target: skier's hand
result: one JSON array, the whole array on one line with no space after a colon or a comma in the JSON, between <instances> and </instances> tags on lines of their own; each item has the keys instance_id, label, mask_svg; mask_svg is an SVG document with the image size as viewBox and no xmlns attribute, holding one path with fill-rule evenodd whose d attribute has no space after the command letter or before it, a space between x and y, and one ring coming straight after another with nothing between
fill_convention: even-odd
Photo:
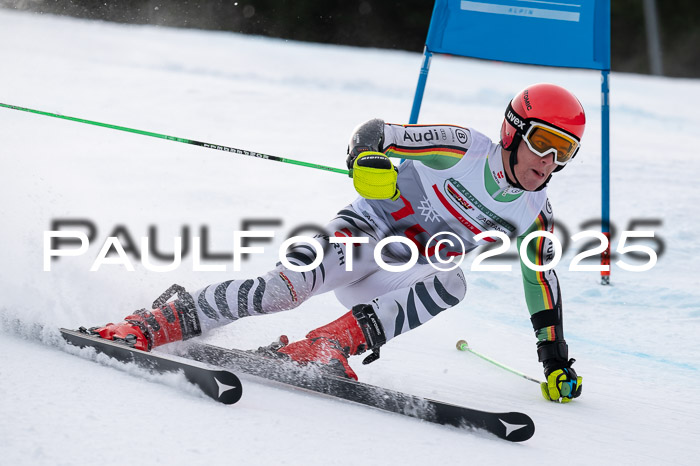
<instances>
[{"instance_id":1,"label":"skier's hand","mask_svg":"<svg viewBox=\"0 0 700 466\"><path fill-rule=\"evenodd\" d=\"M547 375L547 382L542 382L541 387L542 393L545 399L556 402L567 403L580 396L582 389L582 377L578 376L573 368L569 367L556 370ZM573 358L569 363L573 363Z\"/></svg>"},{"instance_id":2,"label":"skier's hand","mask_svg":"<svg viewBox=\"0 0 700 466\"><path fill-rule=\"evenodd\" d=\"M539 361L543 364L546 382L541 383L541 390L545 399L556 402L567 403L580 396L582 388L582 380L571 367L575 360L568 358L568 346L565 340L561 339L559 340L538 342L537 348Z\"/></svg>"},{"instance_id":3,"label":"skier's hand","mask_svg":"<svg viewBox=\"0 0 700 466\"><path fill-rule=\"evenodd\" d=\"M388 157L380 152L366 151L359 154L353 162L351 174L356 191L363 197L367 199L388 199L395 200L399 198L400 192L397 187L397 175L398 171Z\"/></svg>"},{"instance_id":4,"label":"skier's hand","mask_svg":"<svg viewBox=\"0 0 700 466\"><path fill-rule=\"evenodd\" d=\"M548 382L541 382L541 390L545 399L556 402L567 403L580 396L582 389L582 377L578 376L575 371L571 366L575 361L573 358L564 363L563 367L554 369L554 367L544 371Z\"/></svg>"}]
</instances>

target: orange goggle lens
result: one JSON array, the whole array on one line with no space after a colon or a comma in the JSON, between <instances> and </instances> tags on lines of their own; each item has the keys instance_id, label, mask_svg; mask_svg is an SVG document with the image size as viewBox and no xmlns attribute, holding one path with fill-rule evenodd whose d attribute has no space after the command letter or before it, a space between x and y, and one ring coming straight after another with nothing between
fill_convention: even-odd
<instances>
[{"instance_id":1,"label":"orange goggle lens","mask_svg":"<svg viewBox=\"0 0 700 466\"><path fill-rule=\"evenodd\" d=\"M566 165L576 153L579 148L579 142L572 137L555 128L535 123L529 128L524 138L529 148L538 155L543 157L551 153L555 153L555 163L558 165Z\"/></svg>"}]
</instances>

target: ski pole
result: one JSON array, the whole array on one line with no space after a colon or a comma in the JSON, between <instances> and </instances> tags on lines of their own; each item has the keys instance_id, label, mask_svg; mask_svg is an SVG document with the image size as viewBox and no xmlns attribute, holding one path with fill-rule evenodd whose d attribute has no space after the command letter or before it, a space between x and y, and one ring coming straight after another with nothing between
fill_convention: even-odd
<instances>
[{"instance_id":1,"label":"ski pole","mask_svg":"<svg viewBox=\"0 0 700 466\"><path fill-rule=\"evenodd\" d=\"M456 345L457 349L461 351L467 351L503 369L528 380L536 383L541 385L540 381L525 374L509 367L490 358L472 349L465 340L459 340Z\"/></svg>"},{"instance_id":2,"label":"ski pole","mask_svg":"<svg viewBox=\"0 0 700 466\"><path fill-rule=\"evenodd\" d=\"M37 110L6 104L0 102L0 107L22 111L76 122L122 131L189 144L236 154L243 155L302 166L312 168L349 175L348 170L286 158L221 145L208 143L146 131L79 118L73 117Z\"/></svg>"}]
</instances>

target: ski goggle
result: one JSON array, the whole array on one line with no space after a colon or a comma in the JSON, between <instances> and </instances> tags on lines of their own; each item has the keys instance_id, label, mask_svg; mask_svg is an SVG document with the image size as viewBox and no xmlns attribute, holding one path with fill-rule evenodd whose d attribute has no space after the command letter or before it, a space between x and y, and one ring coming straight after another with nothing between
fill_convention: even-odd
<instances>
[{"instance_id":1,"label":"ski goggle","mask_svg":"<svg viewBox=\"0 0 700 466\"><path fill-rule=\"evenodd\" d=\"M523 138L530 150L540 157L545 157L550 153L554 153L554 160L555 164L562 166L567 164L575 155L580 147L580 143L572 136L556 128L540 122L532 121Z\"/></svg>"}]
</instances>

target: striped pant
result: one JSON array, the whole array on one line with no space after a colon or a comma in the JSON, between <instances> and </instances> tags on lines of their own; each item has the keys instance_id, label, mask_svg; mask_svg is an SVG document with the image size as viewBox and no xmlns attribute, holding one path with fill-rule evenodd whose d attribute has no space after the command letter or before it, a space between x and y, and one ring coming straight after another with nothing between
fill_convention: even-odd
<instances>
[{"instance_id":1,"label":"striped pant","mask_svg":"<svg viewBox=\"0 0 700 466\"><path fill-rule=\"evenodd\" d=\"M383 326L387 341L424 323L439 313L459 303L466 295L466 283L463 273L459 268L449 271L440 271L427 264L417 264L403 272L390 272L380 267L374 259L374 249L378 242L386 236L378 220L365 210L361 214L351 205L341 210L325 228L326 234L317 235L315 239L324 249L322 262L311 270L304 272L295 271L280 264L274 269L259 277L214 283L192 294L203 332L224 325L243 317L266 314L293 309L316 294L334 291L341 304L347 309L357 304L372 304ZM317 257L316 251L310 244L298 243L290 247L286 256L288 261L296 266L311 265ZM329 242L329 237L366 237L370 242L356 245ZM390 265L403 265L408 259L395 251L383 253L383 260ZM352 255L352 271L345 270L349 251Z\"/></svg>"}]
</instances>

